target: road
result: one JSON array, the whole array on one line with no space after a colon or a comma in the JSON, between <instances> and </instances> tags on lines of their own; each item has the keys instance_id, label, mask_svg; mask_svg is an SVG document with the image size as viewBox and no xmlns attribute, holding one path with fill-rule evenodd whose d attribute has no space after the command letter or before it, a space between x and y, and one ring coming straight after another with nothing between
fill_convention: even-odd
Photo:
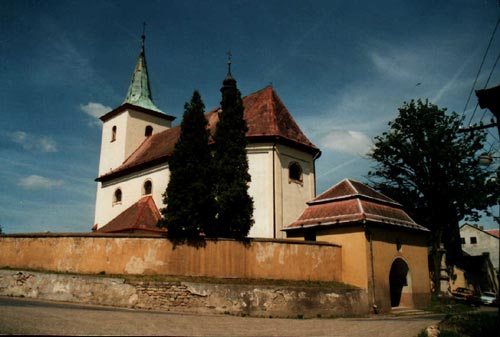
<instances>
[{"instance_id":1,"label":"road","mask_svg":"<svg viewBox=\"0 0 500 337\"><path fill-rule=\"evenodd\" d=\"M425 315L403 316L378 315L362 318L312 319L286 319L237 317L225 315L205 315L175 314L166 312L138 310L70 304L19 298L0 297L0 334L51 335L152 335L175 336L289 336L382 337L414 337L429 325L436 324L442 319L443 315Z\"/></svg>"}]
</instances>

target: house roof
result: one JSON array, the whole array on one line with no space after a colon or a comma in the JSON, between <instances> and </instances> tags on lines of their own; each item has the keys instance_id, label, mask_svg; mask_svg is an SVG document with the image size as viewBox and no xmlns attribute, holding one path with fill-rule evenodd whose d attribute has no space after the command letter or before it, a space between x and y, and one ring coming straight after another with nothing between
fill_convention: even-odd
<instances>
[{"instance_id":1,"label":"house roof","mask_svg":"<svg viewBox=\"0 0 500 337\"><path fill-rule=\"evenodd\" d=\"M359 182L349 179L345 179L317 197L313 201L308 202L308 206L299 219L288 226L284 230L295 230L310 227L331 226L335 226L351 224L363 222L370 222L424 231L428 231L428 229L414 222L402 208L400 204L388 197Z\"/></svg>"},{"instance_id":2,"label":"house roof","mask_svg":"<svg viewBox=\"0 0 500 337\"><path fill-rule=\"evenodd\" d=\"M248 126L247 139L252 142L277 141L303 150L315 154L321 152L303 133L277 94L272 87L269 86L243 98L244 116ZM165 162L168 157L173 153L176 142L180 135L180 125L148 137L124 163L116 169L97 178L98 181L105 181L128 173L137 169ZM220 107L206 114L210 131L214 134L218 119L218 114L221 110Z\"/></svg>"},{"instance_id":3,"label":"house roof","mask_svg":"<svg viewBox=\"0 0 500 337\"><path fill-rule=\"evenodd\" d=\"M150 196L145 196L102 227L95 232L112 233L137 230L152 232L165 232L166 230L157 227L157 223L161 219L161 215L152 197Z\"/></svg>"},{"instance_id":4,"label":"house roof","mask_svg":"<svg viewBox=\"0 0 500 337\"><path fill-rule=\"evenodd\" d=\"M500 238L500 230L498 229L492 229L488 230L487 228L486 230L481 226L476 225L478 224L472 224L466 223L460 226L460 229L461 231L464 227L468 227L477 231L482 232L495 237L498 238Z\"/></svg>"},{"instance_id":5,"label":"house roof","mask_svg":"<svg viewBox=\"0 0 500 337\"><path fill-rule=\"evenodd\" d=\"M500 230L498 229L494 229L492 230L485 230L485 232L487 232L489 234L498 238L500 238Z\"/></svg>"}]
</instances>

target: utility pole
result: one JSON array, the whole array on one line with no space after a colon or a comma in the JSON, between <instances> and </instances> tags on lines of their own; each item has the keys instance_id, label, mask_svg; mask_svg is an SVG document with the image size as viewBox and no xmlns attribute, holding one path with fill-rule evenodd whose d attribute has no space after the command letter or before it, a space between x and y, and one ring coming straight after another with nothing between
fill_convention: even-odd
<instances>
[{"instance_id":1,"label":"utility pole","mask_svg":"<svg viewBox=\"0 0 500 337\"><path fill-rule=\"evenodd\" d=\"M476 90L476 95L478 99L479 106L483 109L489 109L495 117L496 122L489 125L492 127L496 125L498 130L499 136L500 138L500 85L494 87L486 89Z\"/></svg>"}]
</instances>

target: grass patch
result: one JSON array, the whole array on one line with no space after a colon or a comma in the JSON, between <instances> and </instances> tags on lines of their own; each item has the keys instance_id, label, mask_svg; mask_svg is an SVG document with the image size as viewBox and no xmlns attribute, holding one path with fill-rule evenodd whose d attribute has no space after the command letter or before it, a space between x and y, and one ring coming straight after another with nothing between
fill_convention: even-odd
<instances>
[{"instance_id":1,"label":"grass patch","mask_svg":"<svg viewBox=\"0 0 500 337\"><path fill-rule=\"evenodd\" d=\"M449 315L453 315L466 313L475 311L475 308L469 305L462 303L458 303L452 298L435 297L433 296L431 300L431 304L424 309L427 311L443 314Z\"/></svg>"},{"instance_id":2,"label":"grass patch","mask_svg":"<svg viewBox=\"0 0 500 337\"><path fill-rule=\"evenodd\" d=\"M498 313L470 313L448 316L439 324L440 332L439 337L485 337L498 336L499 327Z\"/></svg>"},{"instance_id":3,"label":"grass patch","mask_svg":"<svg viewBox=\"0 0 500 337\"><path fill-rule=\"evenodd\" d=\"M287 280L269 279L234 278L221 278L197 276L179 276L157 275L106 275L109 277L116 277L123 278L130 282L181 282L198 283L217 284L240 285L250 285L269 286L288 287L321 288L348 289L357 289L356 287L338 282L314 281Z\"/></svg>"},{"instance_id":4,"label":"grass patch","mask_svg":"<svg viewBox=\"0 0 500 337\"><path fill-rule=\"evenodd\" d=\"M359 289L354 286L332 281L320 281L264 279L238 278L222 278L198 276L181 276L159 275L133 275L127 274L123 275L115 274L107 274L103 271L97 274L80 274L65 272L50 271L31 269L23 269L18 271L32 272L36 272L48 274L71 275L111 278L119 278L124 279L128 282L143 282L176 283L186 282L193 283L221 284L236 285L287 287L317 288L330 289L341 289L350 290ZM19 269L3 267L2 270L8 270L15 271Z\"/></svg>"}]
</instances>

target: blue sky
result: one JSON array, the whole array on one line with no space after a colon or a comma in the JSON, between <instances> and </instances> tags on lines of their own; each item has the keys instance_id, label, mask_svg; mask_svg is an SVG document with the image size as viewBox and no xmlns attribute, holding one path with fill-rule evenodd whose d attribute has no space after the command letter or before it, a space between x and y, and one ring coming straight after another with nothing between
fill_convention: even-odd
<instances>
[{"instance_id":1,"label":"blue sky","mask_svg":"<svg viewBox=\"0 0 500 337\"><path fill-rule=\"evenodd\" d=\"M44 1L0 0L0 178L0 224L5 232L88 232L93 224L94 209L101 131L98 116L120 105L125 97L141 46L142 23L146 21L146 52L154 102L165 112L181 119L184 104L198 88L208 111L218 106L220 99L219 89L226 72L226 52L232 51L233 73L244 96L271 84L305 133L324 152L317 162L317 188L318 194L346 177L363 181L372 164L364 155L369 149L373 137L387 129L387 123L396 117L398 107L412 98L428 98L432 103L462 113L490 37L500 13L500 8L496 0L411 1L143 1ZM500 49L500 31L496 36L478 79L476 90L484 86ZM491 113L478 109L472 121L489 120ZM489 87L500 83L500 64L492 74ZM474 94L465 112L468 121L471 117L477 101ZM485 227L495 228L491 220L483 219ZM498 149L498 141L491 137L490 142Z\"/></svg>"}]
</instances>

